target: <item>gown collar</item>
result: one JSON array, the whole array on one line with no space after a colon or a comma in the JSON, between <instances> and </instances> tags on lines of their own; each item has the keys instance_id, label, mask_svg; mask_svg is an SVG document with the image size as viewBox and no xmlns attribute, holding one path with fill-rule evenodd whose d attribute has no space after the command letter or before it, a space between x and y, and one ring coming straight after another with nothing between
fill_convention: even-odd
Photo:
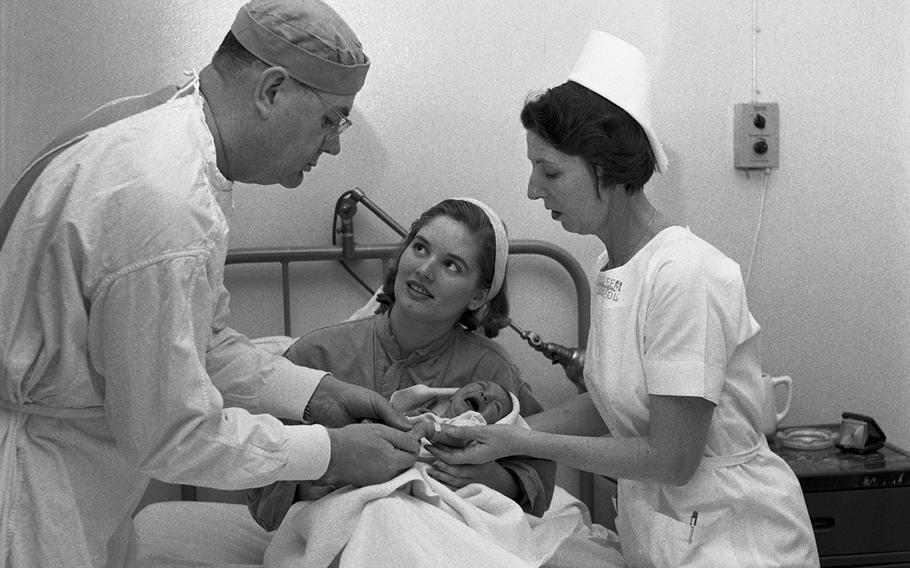
<instances>
[{"instance_id":1,"label":"gown collar","mask_svg":"<svg viewBox=\"0 0 910 568\"><path fill-rule=\"evenodd\" d=\"M443 352L454 339L456 328L452 327L448 332L426 345L416 349L407 357L402 357L401 348L391 329L389 312L375 316L375 333L384 350L398 362L412 364L427 360Z\"/></svg>"}]
</instances>

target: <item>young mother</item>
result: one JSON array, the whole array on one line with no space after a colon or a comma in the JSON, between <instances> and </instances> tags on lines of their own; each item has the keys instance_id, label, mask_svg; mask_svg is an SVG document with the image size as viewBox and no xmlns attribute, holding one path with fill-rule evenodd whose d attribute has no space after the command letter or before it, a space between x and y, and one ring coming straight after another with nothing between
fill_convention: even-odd
<instances>
[{"instance_id":1,"label":"young mother","mask_svg":"<svg viewBox=\"0 0 910 568\"><path fill-rule=\"evenodd\" d=\"M505 279L509 245L502 221L485 203L472 199L447 199L425 211L415 222L399 248L380 294L378 314L324 327L302 336L284 355L296 364L326 370L389 398L394 392L417 384L435 387L460 387L475 381L490 381L517 395L523 417L543 410L501 346L473 330L481 329L490 338L510 321ZM511 457L478 465L435 464L428 475L456 489L477 481L518 502L526 512L539 516L549 507L555 482L555 464L546 460ZM274 531L295 501L312 499L327 493L326 488L305 482L281 482L247 492L250 511L261 526Z\"/></svg>"},{"instance_id":2,"label":"young mother","mask_svg":"<svg viewBox=\"0 0 910 568\"><path fill-rule=\"evenodd\" d=\"M528 418L531 430L496 425L446 429L446 435L477 440L465 450L430 448L432 453L450 463L479 463L516 454L540 457L619 480L617 527L624 557L633 566L813 567L819 564L814 537L799 483L787 464L769 449L760 427L762 398L758 325L749 312L739 265L653 207L642 191L654 170L664 172L668 159L650 126L645 57L634 47L604 32L592 32L568 81L528 101L520 116L527 133L527 155L532 167L527 191L529 199L541 199L552 218L572 233L597 236L606 248L598 260L584 376L588 392L561 406Z\"/></svg>"}]
</instances>

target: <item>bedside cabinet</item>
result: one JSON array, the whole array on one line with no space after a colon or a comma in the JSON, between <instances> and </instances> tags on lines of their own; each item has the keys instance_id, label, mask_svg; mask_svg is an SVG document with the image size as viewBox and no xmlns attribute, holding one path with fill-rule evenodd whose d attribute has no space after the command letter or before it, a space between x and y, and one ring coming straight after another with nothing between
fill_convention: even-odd
<instances>
[{"instance_id":1,"label":"bedside cabinet","mask_svg":"<svg viewBox=\"0 0 910 568\"><path fill-rule=\"evenodd\" d=\"M769 436L768 441L773 451L785 459L799 478L815 533L822 568L849 567L910 568L910 453L889 444L875 452L863 455L845 453L834 447L816 450L801 450L784 447L775 436ZM809 426L839 431L839 424Z\"/></svg>"}]
</instances>

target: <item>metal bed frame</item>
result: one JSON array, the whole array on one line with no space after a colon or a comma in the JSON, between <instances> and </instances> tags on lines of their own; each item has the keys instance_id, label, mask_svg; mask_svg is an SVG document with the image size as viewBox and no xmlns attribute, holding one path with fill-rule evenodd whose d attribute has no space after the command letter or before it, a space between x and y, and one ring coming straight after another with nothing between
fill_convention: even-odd
<instances>
[{"instance_id":1,"label":"metal bed frame","mask_svg":"<svg viewBox=\"0 0 910 568\"><path fill-rule=\"evenodd\" d=\"M290 267L291 263L318 261L342 261L354 258L386 261L396 252L399 245L395 244L291 248L246 248L229 251L225 265L254 264L281 264L283 322L285 335L292 336L291 315L291 284ZM576 293L578 339L581 346L586 345L590 315L590 287L585 271L574 257L560 247L544 241L529 239L514 239L509 242L509 255L537 255L552 259L564 268L573 281ZM593 474L580 471L579 486L579 499L593 510L594 498ZM182 500L195 500L195 486L181 486Z\"/></svg>"},{"instance_id":2,"label":"metal bed frame","mask_svg":"<svg viewBox=\"0 0 910 568\"><path fill-rule=\"evenodd\" d=\"M372 294L372 289L351 271L345 262L349 260L381 260L384 274L388 260L397 252L399 244L355 245L353 219L357 211L358 204L362 204L403 238L408 232L358 188L342 193L336 203L332 231L332 247L270 248L245 248L228 251L225 265L254 264L281 264L282 307L284 335L293 336L291 320L291 284L290 267L291 263L321 261L339 261L350 274ZM536 255L552 259L564 268L573 281L576 293L578 343L582 346L586 345L590 316L590 288L586 273L576 259L562 248L544 241L529 239L511 239L509 243L509 255ZM583 349L568 348L552 343L543 343L539 335L522 331L512 322L511 327L533 348L564 367L568 378L582 392L584 388L581 379L581 367L583 363ZM579 486L579 498L593 511L594 476L589 473L580 471ZM181 498L186 501L196 501L195 486L181 485ZM336 245L336 235L341 235L341 245Z\"/></svg>"},{"instance_id":3,"label":"metal bed frame","mask_svg":"<svg viewBox=\"0 0 910 568\"><path fill-rule=\"evenodd\" d=\"M344 252L343 247L334 246L328 247L274 248L248 248L229 251L225 265L246 264L280 263L282 271L283 315L285 335L292 336L290 300L291 281L290 270L290 263L313 261L343 261L351 258L350 254ZM590 307L590 288L586 273L576 259L563 249L545 241L525 239L509 240L509 255L538 255L553 259L564 268L572 279L576 291L578 316L577 316L579 344L584 345L587 338ZM352 258L360 259L370 259L386 261L396 252L399 244L387 244L383 245L358 245Z\"/></svg>"}]
</instances>

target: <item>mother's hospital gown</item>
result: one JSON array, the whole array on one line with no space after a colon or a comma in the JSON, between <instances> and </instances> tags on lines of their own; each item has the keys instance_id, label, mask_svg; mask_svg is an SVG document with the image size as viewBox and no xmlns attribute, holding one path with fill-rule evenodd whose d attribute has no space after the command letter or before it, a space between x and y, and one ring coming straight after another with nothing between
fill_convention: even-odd
<instances>
[{"instance_id":1,"label":"mother's hospital gown","mask_svg":"<svg viewBox=\"0 0 910 568\"><path fill-rule=\"evenodd\" d=\"M260 411L293 418L326 373L303 368L257 350L243 336L226 327L228 295L222 284L232 186L216 169L214 143L204 119L202 99L191 93L98 129L57 155L33 185L0 252L0 553L2 566L47 567L119 566L127 561L131 539L131 516L152 476L171 482L234 488L261 486L281 479L311 479L324 473L331 452L327 434L322 426L287 426Z\"/></svg>"},{"instance_id":2,"label":"mother's hospital gown","mask_svg":"<svg viewBox=\"0 0 910 568\"><path fill-rule=\"evenodd\" d=\"M326 326L308 333L296 341L284 355L293 362L309 367L324 369L348 381L373 390L389 399L395 391L417 385L436 387L460 387L477 380L492 381L518 397L521 416L527 416L543 409L506 352L499 344L477 332L470 332L457 323L449 332L424 346L404 356L392 331L388 312ZM557 468L552 461L513 456L497 461L517 482L519 493L517 500L525 512L539 517L545 513L551 503ZM275 530L297 498L297 484L292 482L278 482L269 486L247 491L249 509L258 523L268 530Z\"/></svg>"},{"instance_id":3,"label":"mother's hospital gown","mask_svg":"<svg viewBox=\"0 0 910 568\"><path fill-rule=\"evenodd\" d=\"M759 425L762 400L758 335L760 329L748 310L739 266L681 226L664 229L624 266L596 273L591 331L587 346L585 381L597 408L614 437L647 437L649 429L649 395L702 397L715 404L702 463L686 486L674 486L654 481L619 480L617 526L624 558L633 566L683 567L688 566L810 568L819 564L812 528L798 480L785 462L769 449ZM698 512L695 530L689 524L694 510ZM597 266L605 265L608 257L603 252Z\"/></svg>"}]
</instances>

